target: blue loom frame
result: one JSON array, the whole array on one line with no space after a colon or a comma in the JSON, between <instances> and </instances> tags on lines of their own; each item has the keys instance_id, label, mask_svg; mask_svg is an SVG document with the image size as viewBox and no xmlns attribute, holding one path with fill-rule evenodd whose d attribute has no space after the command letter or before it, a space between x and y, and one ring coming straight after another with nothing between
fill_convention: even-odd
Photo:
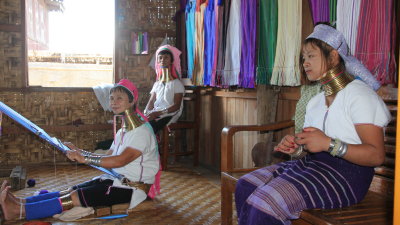
<instances>
[{"instance_id":1,"label":"blue loom frame","mask_svg":"<svg viewBox=\"0 0 400 225\"><path fill-rule=\"evenodd\" d=\"M57 138L53 137L52 137L48 134L41 128L8 106L2 102L0 100L0 111L2 112L21 125L51 145L65 154L70 150L70 149L62 143L62 141ZM108 169L101 167L90 165L91 166L114 177L119 179L123 179L124 177L123 175L119 174L113 170L112 169Z\"/></svg>"}]
</instances>

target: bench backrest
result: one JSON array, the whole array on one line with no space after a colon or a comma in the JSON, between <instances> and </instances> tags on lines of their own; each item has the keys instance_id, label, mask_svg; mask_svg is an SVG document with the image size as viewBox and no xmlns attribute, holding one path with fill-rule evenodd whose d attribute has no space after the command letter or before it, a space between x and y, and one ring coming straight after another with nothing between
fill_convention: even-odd
<instances>
[{"instance_id":1,"label":"bench backrest","mask_svg":"<svg viewBox=\"0 0 400 225\"><path fill-rule=\"evenodd\" d=\"M394 190L394 173L395 163L396 141L396 132L397 110L397 100L384 100L392 116L392 120L385 129L385 138L384 136L386 156L384 163L380 166L375 168L375 176L369 190L382 194L389 195L393 196Z\"/></svg>"}]
</instances>

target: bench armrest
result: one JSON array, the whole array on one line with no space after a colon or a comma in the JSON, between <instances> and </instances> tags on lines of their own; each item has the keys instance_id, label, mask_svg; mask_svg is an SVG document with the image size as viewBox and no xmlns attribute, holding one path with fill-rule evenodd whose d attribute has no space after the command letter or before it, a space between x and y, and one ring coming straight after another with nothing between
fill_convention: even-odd
<instances>
[{"instance_id":1,"label":"bench armrest","mask_svg":"<svg viewBox=\"0 0 400 225\"><path fill-rule=\"evenodd\" d=\"M273 131L288 128L294 126L294 120L288 120L284 121L261 125L238 125L228 126L224 127L221 133L221 172L243 172L250 171L250 169L233 169L233 137L237 132L246 131Z\"/></svg>"}]
</instances>

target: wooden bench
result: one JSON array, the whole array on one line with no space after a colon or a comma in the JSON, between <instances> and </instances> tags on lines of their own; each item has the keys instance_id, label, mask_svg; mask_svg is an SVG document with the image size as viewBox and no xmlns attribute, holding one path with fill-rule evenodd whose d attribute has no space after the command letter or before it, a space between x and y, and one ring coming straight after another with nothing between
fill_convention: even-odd
<instances>
[{"instance_id":1,"label":"wooden bench","mask_svg":"<svg viewBox=\"0 0 400 225\"><path fill-rule=\"evenodd\" d=\"M325 224L380 224L392 224L393 216L394 165L395 153L396 128L397 100L387 100L386 103L391 113L393 119L385 130L385 141L386 159L383 165L375 169L375 175L365 199L358 204L346 208L325 210L326 209L318 209L306 210L302 212L299 219L291 221L294 225ZM294 121L283 121L266 125L252 125L230 126L225 127L222 131L221 138L221 224L225 225L232 224L233 220L233 195L237 181L243 175L258 168L234 168L233 163L234 148L233 144L233 140L235 133L245 131L274 132L289 128L294 126Z\"/></svg>"}]
</instances>

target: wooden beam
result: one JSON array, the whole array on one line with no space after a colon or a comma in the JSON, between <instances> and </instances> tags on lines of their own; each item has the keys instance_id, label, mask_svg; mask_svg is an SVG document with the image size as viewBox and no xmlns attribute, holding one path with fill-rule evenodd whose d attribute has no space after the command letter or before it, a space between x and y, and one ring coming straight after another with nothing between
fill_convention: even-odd
<instances>
[{"instance_id":1,"label":"wooden beam","mask_svg":"<svg viewBox=\"0 0 400 225\"><path fill-rule=\"evenodd\" d=\"M20 32L21 30L21 25L4 24L3 24L0 24L0 31L5 32Z\"/></svg>"},{"instance_id":2,"label":"wooden beam","mask_svg":"<svg viewBox=\"0 0 400 225\"><path fill-rule=\"evenodd\" d=\"M212 90L211 95L219 97L234 98L239 98L256 99L257 97L257 95L255 91L249 92L236 92L218 91L213 91Z\"/></svg>"},{"instance_id":3,"label":"wooden beam","mask_svg":"<svg viewBox=\"0 0 400 225\"><path fill-rule=\"evenodd\" d=\"M24 93L39 92L92 92L94 93L92 88L90 87L48 87L34 86L31 86L27 87L14 88L6 87L0 87L0 92L20 92Z\"/></svg>"},{"instance_id":4,"label":"wooden beam","mask_svg":"<svg viewBox=\"0 0 400 225\"><path fill-rule=\"evenodd\" d=\"M53 133L72 132L95 131L108 130L112 130L112 124L85 124L83 125L41 125L40 127L45 131L49 133ZM26 129L21 126L15 126L11 127L3 127L2 133L3 135L12 134L16 134L29 133L30 131Z\"/></svg>"}]
</instances>

